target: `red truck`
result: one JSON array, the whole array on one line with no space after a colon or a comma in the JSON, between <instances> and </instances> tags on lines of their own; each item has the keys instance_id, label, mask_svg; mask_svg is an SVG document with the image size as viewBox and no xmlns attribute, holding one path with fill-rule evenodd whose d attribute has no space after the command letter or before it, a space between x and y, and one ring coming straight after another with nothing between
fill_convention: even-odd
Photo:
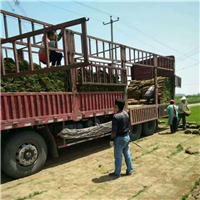
<instances>
[{"instance_id":1,"label":"red truck","mask_svg":"<svg viewBox=\"0 0 200 200\"><path fill-rule=\"evenodd\" d=\"M140 105L136 107L126 107L130 115L130 120L132 128L131 134L133 139L139 138L141 134L150 135L155 132L158 118L167 114L164 112L165 105L158 104L157 85L157 75L171 77L173 80L172 89L175 85L180 85L180 78L175 77L175 58L172 56L163 56L117 43L112 43L109 41L87 35L86 23L86 19L82 18L55 25L50 24L1 10L1 15L4 27L4 33L1 37L1 73L2 79L29 76L36 74L45 74L62 71L66 74L67 79L67 83L66 91L58 92L1 92L1 128L2 150L2 169L4 173L12 177L17 178L27 176L37 172L44 166L48 154L54 157L58 157L58 149L96 138L105 136L111 134L109 133L82 139L65 139L58 134L66 127L70 129L80 129L93 126L97 123L106 123L112 120L114 102L116 98L122 98L127 99L127 86L130 80L136 79L140 80L154 78L155 90L155 103L151 105ZM64 62L59 66L50 66L49 55L49 50L53 49L49 47L47 40L42 43L42 37L46 38L49 30L63 30L62 41L54 50L62 52ZM43 47L47 56L47 61L46 66L40 63L38 57L38 52ZM13 58L15 65L14 70L9 71L5 65L5 58ZM29 65L27 69L23 70L19 64L20 59L26 55ZM93 86L100 86L101 90L95 91L88 90L83 91L79 90L83 86L85 88ZM8 24L14 21L13 28L19 32L15 35L11 36ZM24 21L29 24L30 30L24 33L22 25ZM72 31L69 28L73 26L80 26L81 32ZM34 62L38 62L41 67L37 70L34 66Z\"/></svg>"}]
</instances>

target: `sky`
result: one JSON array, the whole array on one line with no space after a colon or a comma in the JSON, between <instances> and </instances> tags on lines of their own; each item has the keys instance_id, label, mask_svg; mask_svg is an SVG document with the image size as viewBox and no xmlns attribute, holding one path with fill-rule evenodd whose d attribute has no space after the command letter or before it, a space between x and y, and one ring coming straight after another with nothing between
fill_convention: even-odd
<instances>
[{"instance_id":1,"label":"sky","mask_svg":"<svg viewBox=\"0 0 200 200\"><path fill-rule=\"evenodd\" d=\"M14 0L8 1L1 1L1 9L5 10L33 18L53 24L56 24L82 17L87 17L90 19L87 23L87 28L88 34L94 36L105 39L110 40L110 26L104 26L102 22L108 22L112 14L114 20L119 16L119 21L114 24L114 41L130 46L148 51L166 56L169 55L174 55L176 60L176 67L175 65L176 74L182 78L182 88L176 88L176 94L183 94L187 95L200 93L200 15L200 1L121 1L105 1L64 1L42 0L32 1L18 0L18 4L14 4Z\"/></svg>"}]
</instances>

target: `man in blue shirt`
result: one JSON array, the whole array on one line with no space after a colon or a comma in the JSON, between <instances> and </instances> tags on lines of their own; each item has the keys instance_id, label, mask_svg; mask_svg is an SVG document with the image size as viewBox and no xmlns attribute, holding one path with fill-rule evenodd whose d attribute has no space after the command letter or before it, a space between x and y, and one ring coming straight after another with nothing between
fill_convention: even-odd
<instances>
[{"instance_id":1,"label":"man in blue shirt","mask_svg":"<svg viewBox=\"0 0 200 200\"><path fill-rule=\"evenodd\" d=\"M124 110L125 102L124 100L116 100L115 103L115 113L113 117L112 124L112 129L111 140L115 141L114 142L114 150L115 166L115 170L114 172L109 174L111 176L113 176L117 178L120 177L121 172L122 160L122 153L123 153L125 160L127 168L126 173L126 175L131 175L133 170L131 158L131 156L129 144L130 140L129 133L129 128L130 124L129 117L128 113Z\"/></svg>"},{"instance_id":2,"label":"man in blue shirt","mask_svg":"<svg viewBox=\"0 0 200 200\"><path fill-rule=\"evenodd\" d=\"M168 123L170 126L171 133L175 133L177 129L178 115L178 110L175 104L175 101L174 100L170 100L170 106L169 104L167 108L168 118Z\"/></svg>"}]
</instances>

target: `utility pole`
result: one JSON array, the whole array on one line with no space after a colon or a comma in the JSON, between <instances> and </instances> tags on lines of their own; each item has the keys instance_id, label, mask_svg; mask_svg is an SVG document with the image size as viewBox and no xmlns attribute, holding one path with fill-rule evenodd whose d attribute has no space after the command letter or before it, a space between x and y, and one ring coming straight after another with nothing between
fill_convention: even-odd
<instances>
[{"instance_id":1,"label":"utility pole","mask_svg":"<svg viewBox=\"0 0 200 200\"><path fill-rule=\"evenodd\" d=\"M110 24L111 26L110 25L111 29L111 59L113 65L113 23L117 22L118 20L119 22L119 17L115 20L112 19L112 16L110 16L110 21L106 23L104 22L103 21L103 25L107 25Z\"/></svg>"}]
</instances>

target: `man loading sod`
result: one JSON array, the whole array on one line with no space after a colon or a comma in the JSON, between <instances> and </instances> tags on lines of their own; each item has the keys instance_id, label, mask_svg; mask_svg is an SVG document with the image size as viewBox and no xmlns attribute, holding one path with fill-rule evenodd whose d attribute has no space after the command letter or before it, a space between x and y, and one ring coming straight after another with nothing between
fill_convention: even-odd
<instances>
[{"instance_id":1,"label":"man loading sod","mask_svg":"<svg viewBox=\"0 0 200 200\"><path fill-rule=\"evenodd\" d=\"M133 170L131 158L131 156L129 144L130 140L129 133L129 125L130 127L129 117L128 113L124 110L125 102L124 100L116 100L115 103L115 113L113 117L112 124L112 131L111 138L114 142L114 150L115 166L115 170L113 173L108 174L117 178L120 177L121 173L122 159L122 153L123 153L125 160L127 168L126 173L126 175L131 175Z\"/></svg>"}]
</instances>

